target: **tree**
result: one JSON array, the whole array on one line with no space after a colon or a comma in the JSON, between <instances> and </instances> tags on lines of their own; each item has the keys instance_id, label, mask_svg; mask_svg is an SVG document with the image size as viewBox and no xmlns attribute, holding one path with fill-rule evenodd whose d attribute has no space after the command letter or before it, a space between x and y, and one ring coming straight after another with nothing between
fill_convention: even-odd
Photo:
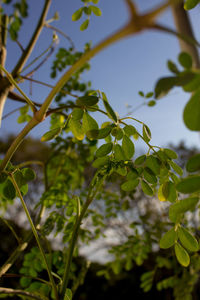
<instances>
[{"instance_id":1,"label":"tree","mask_svg":"<svg viewBox=\"0 0 200 300\"><path fill-rule=\"evenodd\" d=\"M92 90L91 85L80 82L80 74L89 68L88 61L103 49L127 36L138 34L144 30L152 29L171 33L181 39L181 47L184 51L179 56L179 67L173 62L169 61L168 66L173 75L159 79L153 93L146 95L147 99L153 97L157 99L165 95L175 86L181 86L184 91L193 93L184 110L184 122L190 130L199 131L199 75L198 71L199 61L197 50L198 43L193 36L187 15L183 8L183 1L169 1L143 15L139 14L132 0L125 1L129 9L130 17L126 25L91 49L89 44L86 44L84 53L76 52L72 46L68 49L59 49L52 67L51 77L56 77L59 71L67 69L52 89L42 104L33 101L19 88L19 83L33 73L48 59L49 53L44 58L28 75L23 76L24 69L30 67L41 55L29 64L26 63L36 43L39 35L44 26L51 27L46 19L51 0L46 0L37 25L27 47L23 49L17 39L23 17L27 17L28 5L25 0L20 2L14 2L14 13L10 16L6 14L6 5L10 5L10 1L4 1L5 6L1 8L0 57L1 80L0 87L0 113L1 115L7 97L27 104L21 110L20 122L27 122L24 128L12 142L0 164L0 195L4 207L13 202L15 198L19 198L32 230L22 241L0 270L1 275L5 274L27 246L33 235L39 248L33 248L24 257L23 267L20 272L23 276L20 281L22 289L13 290L6 288L0 288L0 293L19 295L29 298L40 299L72 299L72 292L69 288L69 279L76 285L79 280L75 278L72 261L76 248L78 237L86 242L101 235L102 215L96 210L89 209L94 200L102 197L107 207L120 209L117 197L113 200L111 192L103 187L109 187L108 180L114 179L121 187L123 196L137 193L139 185L146 196L151 198L158 193L159 200L170 202L168 230L160 239L160 247L166 249L174 247L176 258L183 267L190 266L190 255L197 263L199 246L196 238L187 227L185 212L196 210L199 199L200 176L198 175L200 163L199 153L188 160L186 168L190 175L182 178L183 169L173 161L178 157L173 150L151 145L151 132L148 126L141 121L129 116L122 118L115 113L103 91ZM42 141L54 140L49 154L45 161L26 161L15 165L10 161L23 140L30 131L48 117L52 118L50 130L42 137ZM44 172L44 191L36 206L40 208L34 222L31 217L24 198L28 190L28 183L35 179L35 171L27 166L35 164L42 165ZM5 69L6 51L6 34L8 30L10 38L20 45L23 51L11 73ZM67 249L48 253L47 235L54 230L63 233L63 243L67 243ZM177 33L157 23L157 18L167 7L172 7L178 29ZM97 6L98 0L84 0L84 5L71 16L75 22L84 14L89 17L92 12L97 16L102 13ZM141 138L149 148L147 153L132 160L135 150L133 138ZM113 250L119 258L112 266L115 273L119 271L121 250L126 257L126 253L122 246ZM96 110L109 118L109 122L104 122L100 127L92 115ZM97 228L93 233L81 226L86 217L90 217ZM199 1L186 0L184 9L194 8ZM153 272L143 277L143 281L148 281L143 287L151 286ZM130 120L141 124L141 132L128 122ZM37 279L44 270L48 271L48 279ZM81 24L81 30L85 30L89 24L89 18ZM53 41L49 49L51 54L58 37L54 35ZM127 243L137 243L137 229L136 234ZM96 149L97 139L106 141ZM65 100L65 95L73 97L77 101ZM49 108L53 100L58 104L56 108ZM93 168L85 170L88 163L92 163ZM43 221L43 216L45 210L49 213ZM18 90L20 95L13 92L14 87ZM28 113L29 107L32 111L32 117ZM151 100L148 105L153 105L155 100ZM142 253L141 262L145 253ZM53 19L58 19L56 14Z\"/></svg>"}]
</instances>

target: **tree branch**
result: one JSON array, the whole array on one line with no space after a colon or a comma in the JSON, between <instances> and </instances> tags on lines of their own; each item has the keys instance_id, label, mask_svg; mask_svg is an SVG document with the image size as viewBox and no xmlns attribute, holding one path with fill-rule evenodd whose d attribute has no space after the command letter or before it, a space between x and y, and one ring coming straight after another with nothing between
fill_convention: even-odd
<instances>
[{"instance_id":1,"label":"tree branch","mask_svg":"<svg viewBox=\"0 0 200 300\"><path fill-rule=\"evenodd\" d=\"M179 2L181 3L173 4L171 6L175 24L177 30L180 35L185 36L191 39L195 40L194 34L192 28L189 18L188 13L184 10L183 5L183 1ZM180 46L181 50L190 54L193 60L193 66L197 68L200 68L200 61L197 49L195 45L187 42L185 39L179 39Z\"/></svg>"},{"instance_id":2,"label":"tree branch","mask_svg":"<svg viewBox=\"0 0 200 300\"><path fill-rule=\"evenodd\" d=\"M2 287L0 287L0 294L7 294L20 295L25 296L29 298L38 300L47 299L45 296L45 299L42 295L42 298L36 295L29 292L17 289L16 290L14 289Z\"/></svg>"},{"instance_id":3,"label":"tree branch","mask_svg":"<svg viewBox=\"0 0 200 300\"><path fill-rule=\"evenodd\" d=\"M46 17L51 3L51 0L46 0L45 3L43 10L37 25L35 30L30 41L28 45L22 54L17 64L13 70L12 72L12 76L15 77L20 73L22 69L30 55L38 39L43 27L44 26Z\"/></svg>"}]
</instances>

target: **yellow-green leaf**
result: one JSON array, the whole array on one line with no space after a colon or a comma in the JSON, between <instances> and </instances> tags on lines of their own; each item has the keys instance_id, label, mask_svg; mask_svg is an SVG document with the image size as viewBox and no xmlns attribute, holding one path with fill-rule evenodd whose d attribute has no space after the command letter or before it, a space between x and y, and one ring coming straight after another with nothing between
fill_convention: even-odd
<instances>
[{"instance_id":1,"label":"yellow-green leaf","mask_svg":"<svg viewBox=\"0 0 200 300\"><path fill-rule=\"evenodd\" d=\"M173 227L172 229L171 229L164 234L161 239L159 245L160 243L160 248L165 249L169 248L174 245L175 242L177 238L177 234L174 229Z\"/></svg>"},{"instance_id":2,"label":"yellow-green leaf","mask_svg":"<svg viewBox=\"0 0 200 300\"><path fill-rule=\"evenodd\" d=\"M190 258L186 250L178 243L176 243L175 246L175 252L177 259L182 266L187 267L190 263Z\"/></svg>"},{"instance_id":3,"label":"yellow-green leaf","mask_svg":"<svg viewBox=\"0 0 200 300\"><path fill-rule=\"evenodd\" d=\"M128 158L126 159L131 159L134 154L135 150L135 147L133 143L129 137L125 135L123 137L122 144L122 148L124 152L126 157Z\"/></svg>"},{"instance_id":4,"label":"yellow-green leaf","mask_svg":"<svg viewBox=\"0 0 200 300\"><path fill-rule=\"evenodd\" d=\"M47 141L51 140L55 138L61 133L62 129L62 127L57 127L59 128L55 128L47 132L42 136L41 141Z\"/></svg>"},{"instance_id":5,"label":"yellow-green leaf","mask_svg":"<svg viewBox=\"0 0 200 300\"><path fill-rule=\"evenodd\" d=\"M199 250L199 245L196 239L188 230L183 227L179 227L178 230L178 237L180 241L183 246L184 247L188 250L194 252Z\"/></svg>"}]
</instances>

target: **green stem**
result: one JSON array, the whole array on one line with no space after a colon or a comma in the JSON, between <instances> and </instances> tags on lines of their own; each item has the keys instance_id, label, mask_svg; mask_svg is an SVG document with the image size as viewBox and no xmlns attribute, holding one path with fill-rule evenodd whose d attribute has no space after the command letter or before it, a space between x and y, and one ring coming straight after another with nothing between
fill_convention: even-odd
<instances>
[{"instance_id":1,"label":"green stem","mask_svg":"<svg viewBox=\"0 0 200 300\"><path fill-rule=\"evenodd\" d=\"M28 220L30 224L33 234L34 235L40 251L45 263L46 267L49 277L50 281L52 285L52 288L54 292L55 297L57 300L59 299L58 297L57 288L54 281L53 277L49 268L48 262L43 248L40 242L39 237L37 233L37 231L34 225L28 210L21 193L16 181L12 173L11 172L10 177L11 179L15 188L20 199L24 210L26 214Z\"/></svg>"},{"instance_id":2,"label":"green stem","mask_svg":"<svg viewBox=\"0 0 200 300\"><path fill-rule=\"evenodd\" d=\"M9 148L0 166L0 171L2 171L6 168L8 163L19 146L23 140L26 135L31 131L31 129L35 127L39 122L36 118L32 118L29 122L19 134L13 142Z\"/></svg>"},{"instance_id":3,"label":"green stem","mask_svg":"<svg viewBox=\"0 0 200 300\"><path fill-rule=\"evenodd\" d=\"M76 224L75 222L73 231L72 236L69 247L69 252L67 253L67 257L66 266L63 277L63 282L61 288L61 299L64 299L64 296L68 285L70 269L71 264L74 250L77 240L80 227L82 220L84 217L87 210L87 209L93 200L103 182L106 176L105 174L99 181L94 192L92 194L93 180L91 183L89 190L87 199L85 203L79 216L79 206L80 204L78 203Z\"/></svg>"},{"instance_id":4,"label":"green stem","mask_svg":"<svg viewBox=\"0 0 200 300\"><path fill-rule=\"evenodd\" d=\"M35 165L33 164L42 165L40 166L44 167L44 163L42 161L30 160L32 161L27 161L20 164L16 165L17 168L21 168L28 165Z\"/></svg>"},{"instance_id":5,"label":"green stem","mask_svg":"<svg viewBox=\"0 0 200 300\"><path fill-rule=\"evenodd\" d=\"M36 28L28 45L24 52L22 54L17 64L12 72L12 75L14 78L20 73L29 57L38 39L43 27L44 26L46 17L51 3L51 0L46 0L44 6L44 7L37 25Z\"/></svg>"},{"instance_id":6,"label":"green stem","mask_svg":"<svg viewBox=\"0 0 200 300\"><path fill-rule=\"evenodd\" d=\"M95 47L89 51L84 54L67 72L63 75L51 91L40 109L38 113L40 119L46 113L52 101L55 96L62 88L65 84L76 71L77 71L89 60L102 50L115 42L133 33L132 23L128 23L128 25L127 25L112 35L101 42Z\"/></svg>"},{"instance_id":7,"label":"green stem","mask_svg":"<svg viewBox=\"0 0 200 300\"><path fill-rule=\"evenodd\" d=\"M6 288L4 287L0 287L0 294L13 295L19 295L29 298L38 300L47 299L46 297L42 296L41 297L29 292L23 290Z\"/></svg>"},{"instance_id":8,"label":"green stem","mask_svg":"<svg viewBox=\"0 0 200 300\"><path fill-rule=\"evenodd\" d=\"M0 69L5 73L10 83L15 86L16 89L21 93L28 104L28 106L29 104L33 112L37 111L36 110L35 106L33 102L31 100L21 89L16 82L12 76L4 67L0 65Z\"/></svg>"}]
</instances>

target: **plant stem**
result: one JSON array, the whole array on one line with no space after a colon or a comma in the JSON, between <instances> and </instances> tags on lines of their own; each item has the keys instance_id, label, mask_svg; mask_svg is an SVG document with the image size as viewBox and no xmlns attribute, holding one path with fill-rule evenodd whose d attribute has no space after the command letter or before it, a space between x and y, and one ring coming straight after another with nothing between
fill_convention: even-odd
<instances>
[{"instance_id":1,"label":"plant stem","mask_svg":"<svg viewBox=\"0 0 200 300\"><path fill-rule=\"evenodd\" d=\"M51 91L40 109L38 113L40 119L47 111L56 94L61 90L64 85L77 70L78 70L89 60L102 50L115 42L135 32L134 31L131 23L128 23L128 24L112 35L101 42L95 47L89 51L84 54L67 72L63 75Z\"/></svg>"},{"instance_id":2,"label":"plant stem","mask_svg":"<svg viewBox=\"0 0 200 300\"><path fill-rule=\"evenodd\" d=\"M40 251L45 263L46 267L49 277L55 297L57 300L59 299L58 297L57 288L54 281L53 277L49 268L48 262L43 248L40 242L39 237L37 233L37 231L34 225L28 210L21 193L16 181L12 173L11 172L10 176L14 186L20 199L24 210L26 214L28 220L30 224L33 234L34 235Z\"/></svg>"},{"instance_id":3,"label":"plant stem","mask_svg":"<svg viewBox=\"0 0 200 300\"><path fill-rule=\"evenodd\" d=\"M42 299L41 297L26 291L17 289L12 289L8 288L0 287L0 294L15 295L21 295L29 298L38 300L47 299L47 298L42 296Z\"/></svg>"},{"instance_id":4,"label":"plant stem","mask_svg":"<svg viewBox=\"0 0 200 300\"><path fill-rule=\"evenodd\" d=\"M22 54L17 64L12 72L12 75L14 78L20 73L29 57L38 39L43 27L44 26L46 17L51 3L51 0L46 0L44 6L44 7L37 25L35 30L30 40L28 45Z\"/></svg>"},{"instance_id":5,"label":"plant stem","mask_svg":"<svg viewBox=\"0 0 200 300\"><path fill-rule=\"evenodd\" d=\"M0 166L0 171L2 171L6 168L8 163L19 146L23 140L25 136L29 133L31 129L35 127L39 122L34 116L19 134L13 142L9 148Z\"/></svg>"},{"instance_id":6,"label":"plant stem","mask_svg":"<svg viewBox=\"0 0 200 300\"><path fill-rule=\"evenodd\" d=\"M73 231L72 236L69 247L69 252L67 253L67 257L66 266L63 277L63 282L61 288L61 299L64 299L64 296L68 285L70 269L71 264L74 250L77 240L80 227L82 220L84 217L87 210L87 209L93 200L103 182L106 176L105 174L99 181L93 194L92 195L93 180L91 183L89 190L87 199L85 203L79 216L79 208L77 208L77 216ZM80 204L78 203L77 207L79 207Z\"/></svg>"},{"instance_id":7,"label":"plant stem","mask_svg":"<svg viewBox=\"0 0 200 300\"><path fill-rule=\"evenodd\" d=\"M0 69L3 70L3 71L6 75L10 83L15 86L16 89L21 93L28 104L31 108L34 113L36 110L36 109L34 104L30 99L21 89L17 84L13 77L12 76L4 67L0 65Z\"/></svg>"}]
</instances>

